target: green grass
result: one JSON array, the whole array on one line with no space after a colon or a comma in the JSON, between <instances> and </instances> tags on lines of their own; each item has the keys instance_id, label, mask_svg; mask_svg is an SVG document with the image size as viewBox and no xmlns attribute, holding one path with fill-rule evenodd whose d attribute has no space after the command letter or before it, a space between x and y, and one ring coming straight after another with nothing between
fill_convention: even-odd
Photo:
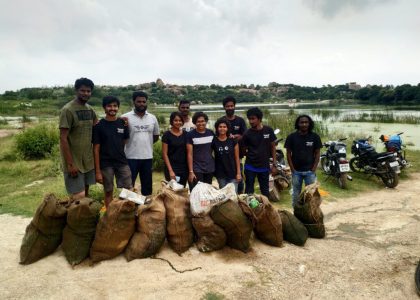
<instances>
[{"instance_id":1,"label":"green grass","mask_svg":"<svg viewBox=\"0 0 420 300\"><path fill-rule=\"evenodd\" d=\"M214 292L208 292L200 298L202 299L200 300L221 300L225 299L225 296L221 294Z\"/></svg>"}]
</instances>

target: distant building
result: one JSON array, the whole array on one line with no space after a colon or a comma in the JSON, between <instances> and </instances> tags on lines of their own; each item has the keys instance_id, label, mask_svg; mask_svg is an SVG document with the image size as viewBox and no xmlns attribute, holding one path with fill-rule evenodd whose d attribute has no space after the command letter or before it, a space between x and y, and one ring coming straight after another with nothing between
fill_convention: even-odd
<instances>
[{"instance_id":1,"label":"distant building","mask_svg":"<svg viewBox=\"0 0 420 300\"><path fill-rule=\"evenodd\" d=\"M361 85L360 85L355 82L349 82L351 83L347 83L348 88L351 90L357 90L361 89Z\"/></svg>"}]
</instances>

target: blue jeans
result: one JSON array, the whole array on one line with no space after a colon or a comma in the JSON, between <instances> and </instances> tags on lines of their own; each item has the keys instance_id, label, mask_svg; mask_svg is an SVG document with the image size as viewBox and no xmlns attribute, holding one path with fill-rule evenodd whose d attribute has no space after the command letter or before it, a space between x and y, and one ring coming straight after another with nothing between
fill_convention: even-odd
<instances>
[{"instance_id":1,"label":"blue jeans","mask_svg":"<svg viewBox=\"0 0 420 300\"><path fill-rule=\"evenodd\" d=\"M250 170L244 169L245 175L245 193L248 194L253 194L254 192L254 185L255 179L257 176L259 184L261 193L261 194L267 197L269 197L269 172L255 172Z\"/></svg>"},{"instance_id":2,"label":"blue jeans","mask_svg":"<svg viewBox=\"0 0 420 300\"><path fill-rule=\"evenodd\" d=\"M292 174L292 203L293 207L298 203L300 192L301 194L303 180L304 181L306 186L315 182L317 178L315 172L309 171L294 171Z\"/></svg>"},{"instance_id":3,"label":"blue jeans","mask_svg":"<svg viewBox=\"0 0 420 300\"><path fill-rule=\"evenodd\" d=\"M145 196L153 194L152 193L152 159L127 159L129 167L131 171L131 175L132 185L134 188L137 175L139 174L141 186L141 194Z\"/></svg>"},{"instance_id":4,"label":"blue jeans","mask_svg":"<svg viewBox=\"0 0 420 300\"><path fill-rule=\"evenodd\" d=\"M238 193L238 183L236 179L222 178L216 178L218 182L219 188L220 189L224 187L229 183L233 183L234 184L236 193Z\"/></svg>"}]
</instances>

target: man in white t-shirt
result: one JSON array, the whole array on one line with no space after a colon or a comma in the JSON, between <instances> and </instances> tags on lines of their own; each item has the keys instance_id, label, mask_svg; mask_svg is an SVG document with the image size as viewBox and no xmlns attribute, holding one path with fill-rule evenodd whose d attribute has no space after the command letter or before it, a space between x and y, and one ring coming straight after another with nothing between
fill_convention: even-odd
<instances>
[{"instance_id":1,"label":"man in white t-shirt","mask_svg":"<svg viewBox=\"0 0 420 300\"><path fill-rule=\"evenodd\" d=\"M183 123L182 129L187 132L188 132L196 128L195 124L192 122L192 118L190 116L190 101L188 100L180 100L178 107L178 109L182 116L184 124Z\"/></svg>"},{"instance_id":2,"label":"man in white t-shirt","mask_svg":"<svg viewBox=\"0 0 420 300\"><path fill-rule=\"evenodd\" d=\"M152 194L152 182L153 145L159 138L160 131L158 122L156 118L153 114L147 112L147 102L148 96L145 92L139 91L134 91L132 97L134 107L133 111L127 113L121 116L127 118L129 129L129 139L125 147L125 152L131 172L132 185L134 186L138 173L139 174L141 186L141 194L145 196Z\"/></svg>"}]
</instances>

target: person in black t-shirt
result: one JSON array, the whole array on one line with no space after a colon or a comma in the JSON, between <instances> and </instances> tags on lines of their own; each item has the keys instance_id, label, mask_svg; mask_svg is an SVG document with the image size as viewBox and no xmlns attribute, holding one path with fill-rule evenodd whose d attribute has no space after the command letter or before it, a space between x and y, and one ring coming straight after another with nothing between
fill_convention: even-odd
<instances>
[{"instance_id":1,"label":"person in black t-shirt","mask_svg":"<svg viewBox=\"0 0 420 300\"><path fill-rule=\"evenodd\" d=\"M208 117L204 112L196 112L193 116L192 120L196 128L187 133L187 158L189 174L188 180L190 189L191 191L197 183L199 181L210 184L212 183L212 179L215 168L214 159L212 155L212 144L214 136L213 131L206 128Z\"/></svg>"},{"instance_id":2,"label":"person in black t-shirt","mask_svg":"<svg viewBox=\"0 0 420 300\"><path fill-rule=\"evenodd\" d=\"M275 166L270 170L270 158L272 158L275 165L276 162L276 146L274 142L276 138L273 129L270 127L262 124L263 112L257 107L247 110L247 117L251 128L246 131L242 137L243 143L246 149L245 174L245 181L246 185L245 189L245 193L250 194L254 193L254 187L255 177L258 178L261 194L269 197L269 179L270 171L275 173L276 171Z\"/></svg>"},{"instance_id":3,"label":"person in black t-shirt","mask_svg":"<svg viewBox=\"0 0 420 300\"><path fill-rule=\"evenodd\" d=\"M125 154L124 150L124 146L129 137L129 132L124 120L116 117L119 108L120 102L118 98L111 96L107 96L103 98L102 105L105 111L106 116L95 125L93 129L93 140L95 171L96 181L104 185L105 203L106 208L113 199L114 177L116 177L117 187L120 188L132 189L131 174Z\"/></svg>"},{"instance_id":4,"label":"person in black t-shirt","mask_svg":"<svg viewBox=\"0 0 420 300\"><path fill-rule=\"evenodd\" d=\"M238 191L238 183L242 180L241 175L239 155L239 148L238 144L234 139L230 137L230 126L229 121L225 118L219 118L215 124L216 138L213 139L213 143L212 145L215 156L215 176L221 189L229 183L234 183L236 192Z\"/></svg>"},{"instance_id":5,"label":"person in black t-shirt","mask_svg":"<svg viewBox=\"0 0 420 300\"><path fill-rule=\"evenodd\" d=\"M320 136L313 132L314 124L313 120L307 115L299 115L295 122L295 127L296 131L287 137L284 146L287 150L287 160L292 172L292 203L293 207L297 204L302 187L303 180L305 181L305 185L313 184L316 180L316 176L315 172L320 158L320 149L322 146Z\"/></svg>"},{"instance_id":6,"label":"person in black t-shirt","mask_svg":"<svg viewBox=\"0 0 420 300\"><path fill-rule=\"evenodd\" d=\"M236 115L235 114L236 99L231 96L227 96L223 101L223 106L226 113L226 117L230 123L230 137L234 139L238 142L239 148L240 165L241 173L241 177L242 177L243 167L241 160L245 156L244 149L242 141L242 136L247 129L245 121L243 118ZM238 184L238 193L242 194L244 190L244 182L242 178L241 180Z\"/></svg>"},{"instance_id":7,"label":"person in black t-shirt","mask_svg":"<svg viewBox=\"0 0 420 300\"><path fill-rule=\"evenodd\" d=\"M175 179L185 187L188 177L187 158L186 149L186 132L182 128L184 122L181 113L177 112L173 112L170 116L170 122L171 128L162 135L162 156L165 163L164 173L166 181L167 180Z\"/></svg>"}]
</instances>

